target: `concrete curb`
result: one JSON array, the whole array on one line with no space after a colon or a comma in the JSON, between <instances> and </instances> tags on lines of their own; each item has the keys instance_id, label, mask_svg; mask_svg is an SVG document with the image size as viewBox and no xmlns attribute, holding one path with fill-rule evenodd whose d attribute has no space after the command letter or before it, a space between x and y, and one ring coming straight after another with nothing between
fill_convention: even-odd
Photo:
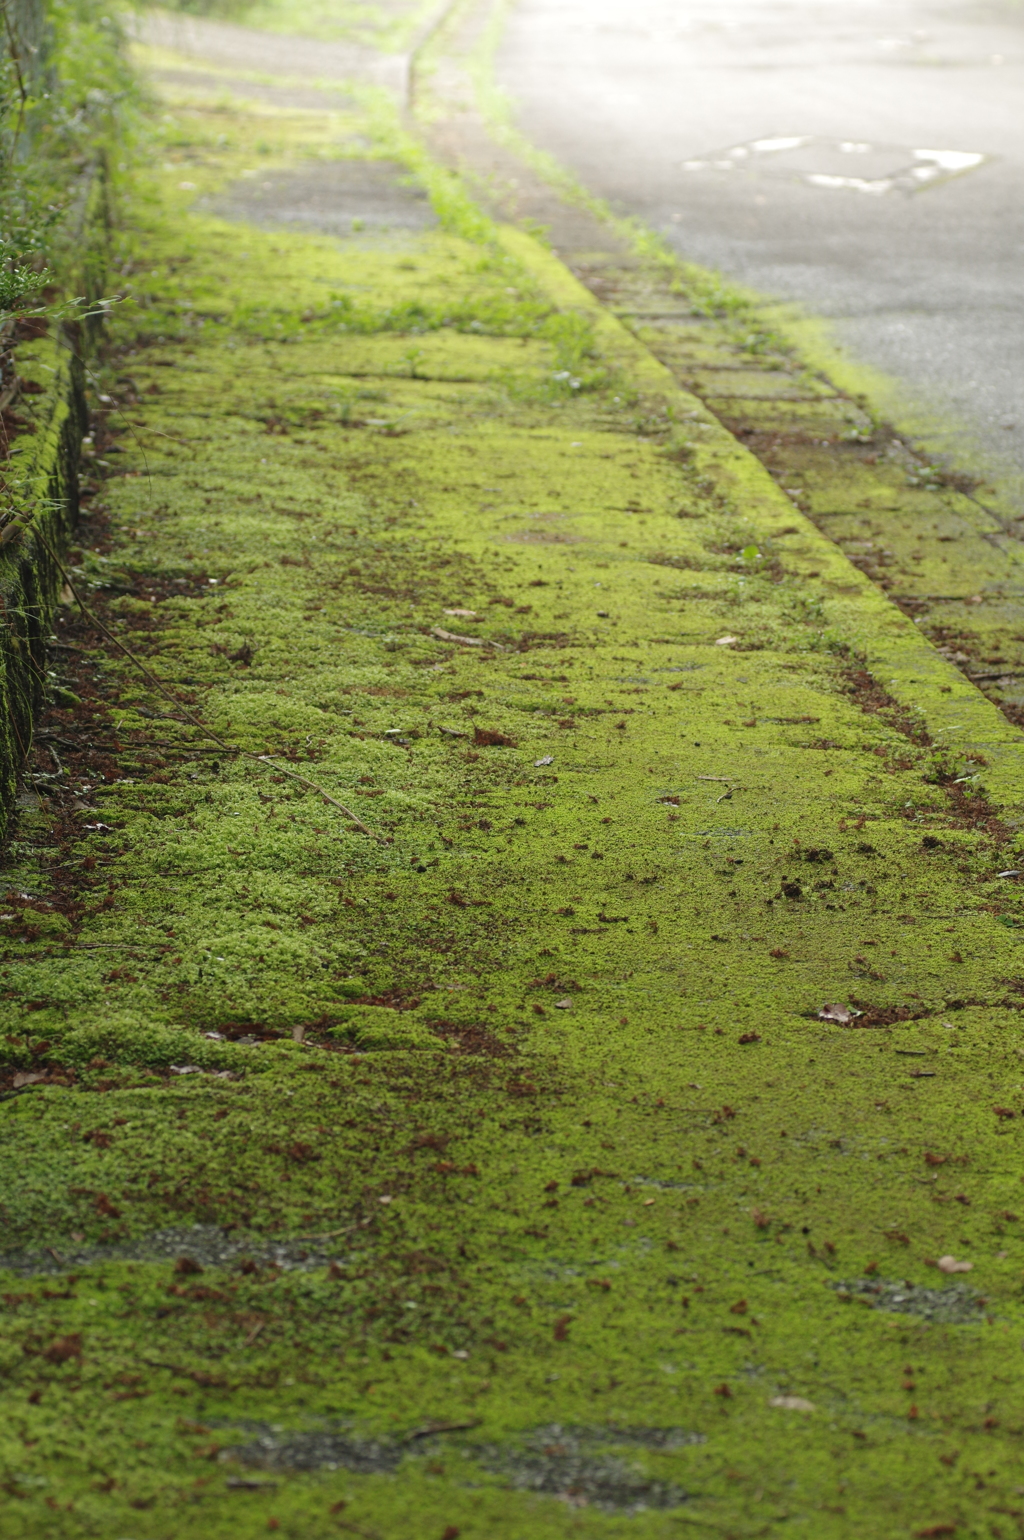
<instances>
[{"instance_id":1,"label":"concrete curb","mask_svg":"<svg viewBox=\"0 0 1024 1540\"><path fill-rule=\"evenodd\" d=\"M507 224L498 227L501 246L525 268L555 304L587 314L607 358L620 366L641 392L656 394L671 405L695 464L729 498L735 518L749 528L751 540L768 537L781 524L799 530L799 542L786 545L786 567L807 580L809 591L822 605L827 622L858 655L880 684L903 706L919 717L936 744L958 755L980 750L988 761L984 782L994 799L1004 805L1024 803L1024 736L949 662L936 651L913 624L781 490L753 454L742 446L697 397L681 388L669 370L552 255L528 234Z\"/></svg>"},{"instance_id":2,"label":"concrete curb","mask_svg":"<svg viewBox=\"0 0 1024 1540\"><path fill-rule=\"evenodd\" d=\"M404 57L406 72L402 99L404 109L408 112L412 110L415 79L415 72L421 52L445 23L458 4L460 0L442 0L434 12L421 26L415 35L409 49Z\"/></svg>"}]
</instances>

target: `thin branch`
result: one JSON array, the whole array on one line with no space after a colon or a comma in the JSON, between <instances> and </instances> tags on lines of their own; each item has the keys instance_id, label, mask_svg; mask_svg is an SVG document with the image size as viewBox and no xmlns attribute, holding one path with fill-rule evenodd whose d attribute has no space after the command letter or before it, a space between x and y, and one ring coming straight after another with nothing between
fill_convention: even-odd
<instances>
[{"instance_id":1,"label":"thin branch","mask_svg":"<svg viewBox=\"0 0 1024 1540\"><path fill-rule=\"evenodd\" d=\"M28 95L21 64L18 41L13 29L7 0L0 0L0 8L3 12L4 26L7 35L9 52L14 66L20 99L18 123L14 138L15 143L20 136L23 128L28 99ZM14 151L12 143L12 160Z\"/></svg>"}]
</instances>

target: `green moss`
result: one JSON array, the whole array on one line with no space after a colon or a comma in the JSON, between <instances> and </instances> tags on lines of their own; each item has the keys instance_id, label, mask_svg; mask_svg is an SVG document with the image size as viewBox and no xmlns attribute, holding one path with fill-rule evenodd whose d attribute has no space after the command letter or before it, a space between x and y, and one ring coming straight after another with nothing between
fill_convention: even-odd
<instances>
[{"instance_id":1,"label":"green moss","mask_svg":"<svg viewBox=\"0 0 1024 1540\"><path fill-rule=\"evenodd\" d=\"M1019 1135L1019 897L1017 736L805 520L790 543L769 479L540 248L504 231L480 246L443 230L412 242L422 313L468 292L481 329L402 335L385 318L411 295L389 248L259 232L181 212L175 170L156 177L125 240L139 304L113 317L102 385L131 415L103 489L73 574L110 629L186 704L187 714L64 608L60 682L83 700L48 713L68 784L16 831L2 962L4 1309L0 1316L6 1533L17 1536L329 1535L339 1526L389 1536L669 1536L691 1521L745 1535L785 1519L819 1537L902 1536L941 1523L980 1535L975 1480L1011 1504L1021 1404L1006 1353L1020 1334ZM327 287L357 284L378 330L295 322ZM550 391L563 335L595 371L592 390ZM915 1314L862 1288L908 1280ZM971 1275L947 1280L928 1259L969 1258ZM859 1012L846 1027L818 1013L836 1002ZM46 904L68 924L44 934Z\"/></svg>"},{"instance_id":2,"label":"green moss","mask_svg":"<svg viewBox=\"0 0 1024 1540\"><path fill-rule=\"evenodd\" d=\"M437 1038L422 1021L411 1017L409 1013L378 1006L354 1005L340 1008L337 1012L337 1024L330 1029L330 1038L353 1045L362 1052L401 1049L434 1048L438 1046Z\"/></svg>"}]
</instances>

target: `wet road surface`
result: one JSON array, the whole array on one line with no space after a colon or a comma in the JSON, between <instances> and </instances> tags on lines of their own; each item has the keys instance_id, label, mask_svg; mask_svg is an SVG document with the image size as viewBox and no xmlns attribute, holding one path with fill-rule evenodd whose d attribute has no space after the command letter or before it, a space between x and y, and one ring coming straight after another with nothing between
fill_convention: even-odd
<instances>
[{"instance_id":1,"label":"wet road surface","mask_svg":"<svg viewBox=\"0 0 1024 1540\"><path fill-rule=\"evenodd\" d=\"M938 440L969 456L974 441L990 470L1024 487L1024 6L830 1L785 5L762 0L522 0L513 10L498 61L499 79L515 101L519 124L534 142L555 154L593 190L662 231L682 255L829 320L848 355L897 378L904 421L932 414Z\"/></svg>"}]
</instances>

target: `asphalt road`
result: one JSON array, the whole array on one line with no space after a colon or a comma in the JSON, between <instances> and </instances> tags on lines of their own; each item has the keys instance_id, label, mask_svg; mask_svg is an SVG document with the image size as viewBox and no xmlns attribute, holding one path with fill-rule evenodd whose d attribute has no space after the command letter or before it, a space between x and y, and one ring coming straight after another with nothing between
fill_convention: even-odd
<instances>
[{"instance_id":1,"label":"asphalt road","mask_svg":"<svg viewBox=\"0 0 1024 1540\"><path fill-rule=\"evenodd\" d=\"M895 378L909 415L922 408L964 428L953 436L967 454L973 439L991 469L1024 486L1024 2L931 4L919 0L566 0L517 0L497 62L500 81L516 102L520 127L598 192L662 231L682 255L828 319L846 352Z\"/></svg>"}]
</instances>

